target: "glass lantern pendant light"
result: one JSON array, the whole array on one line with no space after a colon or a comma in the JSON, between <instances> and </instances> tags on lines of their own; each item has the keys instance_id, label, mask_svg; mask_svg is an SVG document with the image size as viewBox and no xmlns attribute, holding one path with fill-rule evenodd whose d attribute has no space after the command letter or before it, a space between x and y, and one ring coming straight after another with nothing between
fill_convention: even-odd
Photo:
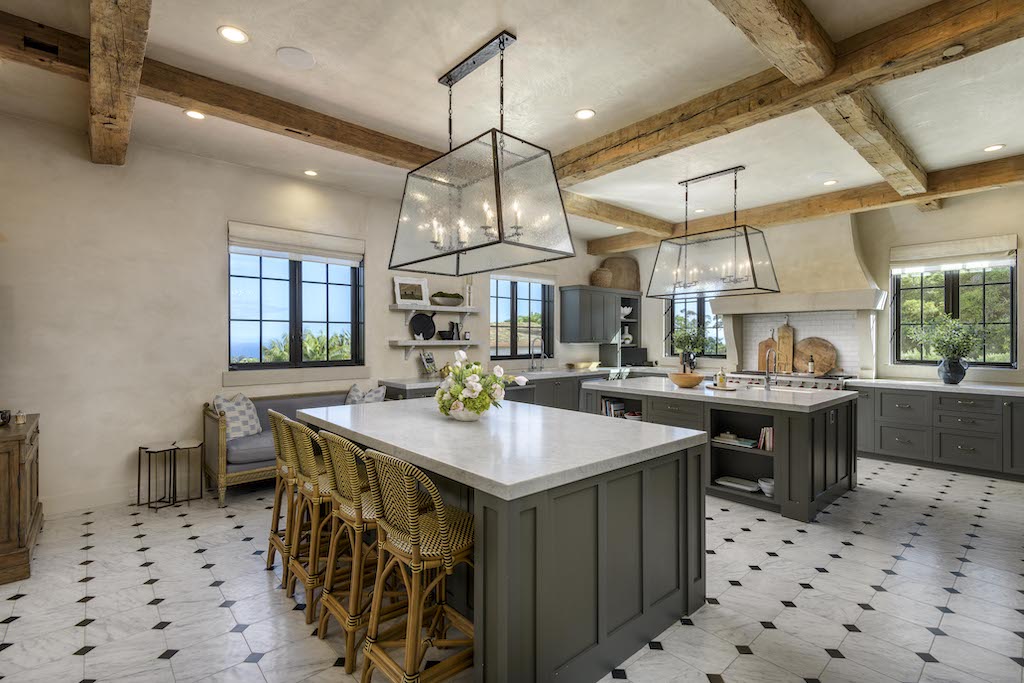
<instances>
[{"instance_id":1,"label":"glass lantern pendant light","mask_svg":"<svg viewBox=\"0 0 1024 683\"><path fill-rule=\"evenodd\" d=\"M395 270L444 275L467 275L571 257L575 254L550 151L504 132L504 50L517 39L505 30L438 80L449 90L449 153L408 173L389 268ZM452 86L496 55L500 58L499 105L499 128L490 130L457 147L452 147Z\"/></svg>"},{"instance_id":2,"label":"glass lantern pendant light","mask_svg":"<svg viewBox=\"0 0 1024 683\"><path fill-rule=\"evenodd\" d=\"M684 235L661 240L648 290L647 297L675 300L729 296L780 292L772 261L763 232L748 225L740 225L738 219L738 173L745 167L739 166L679 182L684 187L685 201ZM733 175L734 206L732 226L693 235L689 234L688 212L690 185L729 174Z\"/></svg>"}]
</instances>

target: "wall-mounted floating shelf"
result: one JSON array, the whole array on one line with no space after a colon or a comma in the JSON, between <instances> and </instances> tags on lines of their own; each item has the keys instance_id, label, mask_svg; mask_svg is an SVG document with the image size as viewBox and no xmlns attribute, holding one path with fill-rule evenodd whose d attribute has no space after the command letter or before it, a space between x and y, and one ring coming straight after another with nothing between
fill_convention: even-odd
<instances>
[{"instance_id":1,"label":"wall-mounted floating shelf","mask_svg":"<svg viewBox=\"0 0 1024 683\"><path fill-rule=\"evenodd\" d=\"M465 316L478 314L481 309L470 306L451 306L429 305L410 303L390 304L389 310L401 312L405 312L405 324L408 325L413 315L420 312L434 312L455 314L459 316L459 320L460 326L465 324Z\"/></svg>"},{"instance_id":2,"label":"wall-mounted floating shelf","mask_svg":"<svg viewBox=\"0 0 1024 683\"><path fill-rule=\"evenodd\" d=\"M479 342L464 340L430 340L388 339L389 347L403 349L406 361L416 348L434 348L438 347L455 348L466 348L480 346Z\"/></svg>"}]
</instances>

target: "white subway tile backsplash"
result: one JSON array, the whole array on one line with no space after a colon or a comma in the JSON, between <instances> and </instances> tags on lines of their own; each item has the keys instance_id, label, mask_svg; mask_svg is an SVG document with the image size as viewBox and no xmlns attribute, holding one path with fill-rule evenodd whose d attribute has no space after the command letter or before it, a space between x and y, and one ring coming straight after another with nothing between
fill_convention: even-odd
<instances>
[{"instance_id":1,"label":"white subway tile backsplash","mask_svg":"<svg viewBox=\"0 0 1024 683\"><path fill-rule=\"evenodd\" d=\"M811 337L820 337L829 341L836 347L837 353L836 369L832 372L844 372L848 374L858 374L860 365L857 326L857 313L853 311L830 311L788 314L789 323L794 329L795 342ZM774 314L748 314L743 316L743 342L741 358L741 364L744 369L756 369L758 365L757 352L759 342L769 337L771 330L785 324L787 315Z\"/></svg>"}]
</instances>

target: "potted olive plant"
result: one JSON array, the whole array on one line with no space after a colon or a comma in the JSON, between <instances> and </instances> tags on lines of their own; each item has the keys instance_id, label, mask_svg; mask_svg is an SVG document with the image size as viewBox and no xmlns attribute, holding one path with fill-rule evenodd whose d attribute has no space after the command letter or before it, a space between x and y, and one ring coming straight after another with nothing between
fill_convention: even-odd
<instances>
[{"instance_id":1,"label":"potted olive plant","mask_svg":"<svg viewBox=\"0 0 1024 683\"><path fill-rule=\"evenodd\" d=\"M675 332L673 338L674 348L680 355L680 360L684 373L695 371L696 355L704 349L705 339L704 330L694 323L688 322Z\"/></svg>"},{"instance_id":2,"label":"potted olive plant","mask_svg":"<svg viewBox=\"0 0 1024 683\"><path fill-rule=\"evenodd\" d=\"M984 339L983 333L974 326L943 314L933 324L908 330L908 335L912 341L930 349L941 358L938 367L938 374L945 384L959 384L964 378L969 365L964 358L970 357L978 351Z\"/></svg>"}]
</instances>

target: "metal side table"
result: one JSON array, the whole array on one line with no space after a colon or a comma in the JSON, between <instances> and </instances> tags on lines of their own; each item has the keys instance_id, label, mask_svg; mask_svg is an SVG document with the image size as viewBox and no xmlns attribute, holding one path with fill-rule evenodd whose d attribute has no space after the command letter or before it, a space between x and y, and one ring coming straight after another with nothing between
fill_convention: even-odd
<instances>
[{"instance_id":1,"label":"metal side table","mask_svg":"<svg viewBox=\"0 0 1024 683\"><path fill-rule=\"evenodd\" d=\"M137 506L145 505L151 509L156 510L202 498L202 461L204 446L202 441L193 439L176 441L169 443L157 443L140 446L137 459ZM184 498L178 498L178 462L180 454L185 454L185 470L186 474ZM192 481L191 468L192 454L199 452L200 461L197 471L199 475L198 495L192 496ZM147 494L145 503L141 499L141 480L143 455L145 456L147 468ZM154 499L154 487L159 497Z\"/></svg>"}]
</instances>

